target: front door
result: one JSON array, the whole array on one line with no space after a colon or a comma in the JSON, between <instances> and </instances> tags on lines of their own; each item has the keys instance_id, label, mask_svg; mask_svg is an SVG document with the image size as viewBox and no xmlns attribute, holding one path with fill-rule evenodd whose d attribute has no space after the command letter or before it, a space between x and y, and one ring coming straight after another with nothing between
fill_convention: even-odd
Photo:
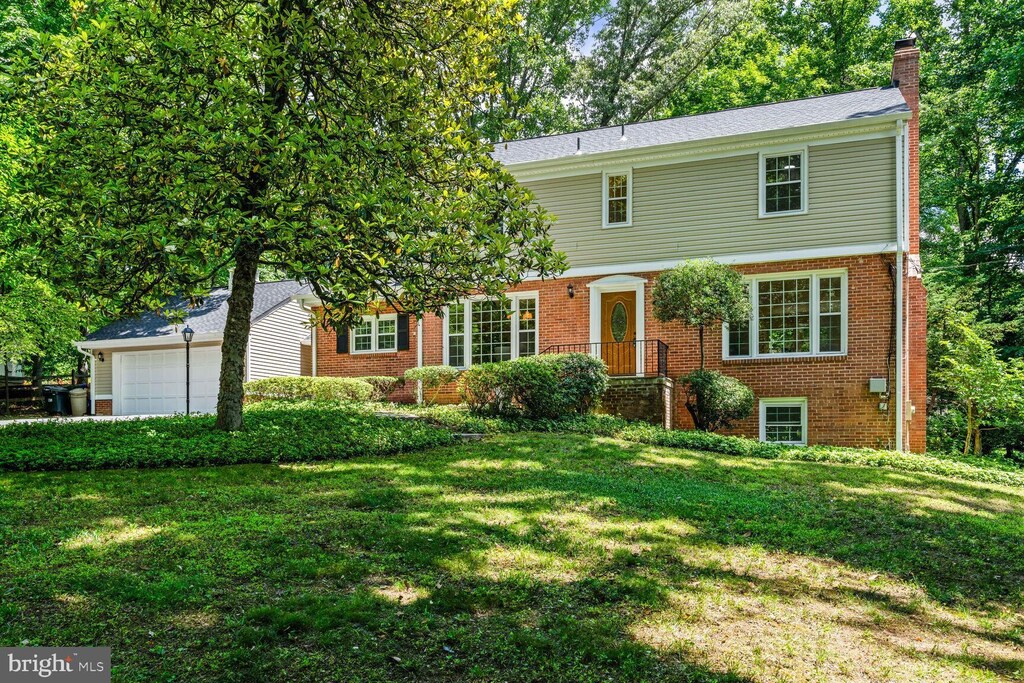
<instances>
[{"instance_id":1,"label":"front door","mask_svg":"<svg viewBox=\"0 0 1024 683\"><path fill-rule=\"evenodd\" d=\"M610 375L636 375L636 291L627 292L605 292L601 294L601 355L608 366Z\"/></svg>"}]
</instances>

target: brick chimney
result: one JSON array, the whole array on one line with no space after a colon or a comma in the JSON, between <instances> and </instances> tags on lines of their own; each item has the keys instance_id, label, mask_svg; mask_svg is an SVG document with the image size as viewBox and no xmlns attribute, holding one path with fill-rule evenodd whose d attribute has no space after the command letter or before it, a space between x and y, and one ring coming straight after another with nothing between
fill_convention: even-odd
<instances>
[{"instance_id":1,"label":"brick chimney","mask_svg":"<svg viewBox=\"0 0 1024 683\"><path fill-rule=\"evenodd\" d=\"M910 241L909 246L909 254L915 255L919 254L920 230L919 199L919 111L920 98L919 50L916 46L916 38L912 33L910 37L896 41L892 73L892 85L899 88L913 113L908 126L909 163L908 167L909 183L908 192L909 206L908 224Z\"/></svg>"}]
</instances>

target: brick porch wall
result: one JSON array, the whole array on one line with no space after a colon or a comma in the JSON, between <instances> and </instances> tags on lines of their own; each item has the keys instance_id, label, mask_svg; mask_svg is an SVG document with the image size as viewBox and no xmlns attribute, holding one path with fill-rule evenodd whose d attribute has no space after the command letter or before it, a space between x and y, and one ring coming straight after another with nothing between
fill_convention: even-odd
<instances>
[{"instance_id":1,"label":"brick porch wall","mask_svg":"<svg viewBox=\"0 0 1024 683\"><path fill-rule=\"evenodd\" d=\"M95 415L101 415L108 416L112 415L112 399L100 399L95 401Z\"/></svg>"},{"instance_id":2,"label":"brick porch wall","mask_svg":"<svg viewBox=\"0 0 1024 683\"><path fill-rule=\"evenodd\" d=\"M806 397L808 401L808 443L879 447L893 447L895 406L888 412L877 409L883 397L867 392L870 377L894 377L892 369L887 374L886 361L892 330L892 287L888 270L892 256L866 256L759 264L737 267L744 274L795 272L844 268L848 271L848 354L842 357L722 360L721 328L709 329L706 335L707 367L738 378L752 388L756 397ZM523 283L515 291L538 291L539 349L558 343L589 343L590 294L587 284L601 278L589 277ZM369 355L335 354L334 332L318 331L317 374L355 376L375 374L401 375L405 369L416 365L416 326L410 321L410 351ZM677 378L700 366L697 331L678 324L662 324L652 318L650 293L658 273L631 273L647 279L645 294L646 339L660 339L669 345L669 377ZM910 443L915 450L924 450L924 412L923 385L916 386L914 378L924 374L924 303L912 301L909 347L912 358L911 395L918 412L910 423ZM423 321L424 365L442 364L442 320L430 314ZM677 386L675 401L675 427L684 428L693 426ZM736 426L735 433L758 438L758 413ZM414 400L415 387L407 387L395 400ZM454 387L445 392L439 402L458 400ZM575 298L568 298L567 284L574 284Z\"/></svg>"}]
</instances>

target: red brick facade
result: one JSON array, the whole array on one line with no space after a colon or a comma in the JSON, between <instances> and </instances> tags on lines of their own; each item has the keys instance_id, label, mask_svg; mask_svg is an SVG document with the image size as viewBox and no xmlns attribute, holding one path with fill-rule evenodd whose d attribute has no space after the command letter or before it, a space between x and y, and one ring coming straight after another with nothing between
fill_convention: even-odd
<instances>
[{"instance_id":1,"label":"red brick facade","mask_svg":"<svg viewBox=\"0 0 1024 683\"><path fill-rule=\"evenodd\" d=\"M893 336L893 288L889 270L893 256L864 256L737 266L745 274L781 273L844 269L847 273L848 305L847 355L792 358L722 359L722 329L710 329L706 335L707 366L737 378L752 388L756 398L785 397L807 397L808 406L808 443L886 447L895 446L895 406L891 401L888 410L879 410L883 396L869 393L868 382L871 377L893 377L896 350L890 347ZM558 344L586 343L590 342L590 283L602 278L592 277L527 282L511 291L537 291L539 349ZM410 351L375 354L337 354L334 332L319 330L317 340L317 374L357 376L382 374L398 376L416 364L416 323L410 320ZM700 366L697 330L678 324L662 324L653 318L651 291L658 272L628 273L645 279L645 337L649 340L660 339L669 346L669 377L677 378ZM443 364L442 320L432 315L423 319L423 365ZM736 434L759 437L758 411L735 429ZM684 428L692 426L677 387L675 425ZM910 424L912 433L923 433L924 411L922 406ZM413 400L415 387L409 386L395 400ZM572 283L575 297L568 297L568 284Z\"/></svg>"},{"instance_id":2,"label":"red brick facade","mask_svg":"<svg viewBox=\"0 0 1024 683\"><path fill-rule=\"evenodd\" d=\"M99 399L95 401L94 411L96 415L100 415L109 416L113 414L112 409L112 400L108 399Z\"/></svg>"}]
</instances>

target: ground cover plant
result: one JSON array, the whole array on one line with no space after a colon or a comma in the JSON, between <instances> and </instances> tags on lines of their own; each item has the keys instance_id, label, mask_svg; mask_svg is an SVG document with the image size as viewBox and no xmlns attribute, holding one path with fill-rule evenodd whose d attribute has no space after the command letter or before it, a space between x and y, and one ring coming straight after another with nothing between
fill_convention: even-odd
<instances>
[{"instance_id":1,"label":"ground cover plant","mask_svg":"<svg viewBox=\"0 0 1024 683\"><path fill-rule=\"evenodd\" d=\"M717 455L578 434L521 433L415 453L302 464L282 463L209 468L0 474L0 644L111 645L117 681L705 681L1012 681L1024 676L1024 556L1018 550L1024 527L1024 489L878 468Z\"/></svg>"},{"instance_id":2,"label":"ground cover plant","mask_svg":"<svg viewBox=\"0 0 1024 683\"><path fill-rule=\"evenodd\" d=\"M230 434L213 429L213 416L179 416L105 422L69 422L37 421L5 425L0 433L0 470L28 470L177 467L263 462L296 462L369 455L386 455L450 443L454 438L450 431L421 422L376 415L362 407L299 401L265 401L246 407L244 430Z\"/></svg>"}]
</instances>

